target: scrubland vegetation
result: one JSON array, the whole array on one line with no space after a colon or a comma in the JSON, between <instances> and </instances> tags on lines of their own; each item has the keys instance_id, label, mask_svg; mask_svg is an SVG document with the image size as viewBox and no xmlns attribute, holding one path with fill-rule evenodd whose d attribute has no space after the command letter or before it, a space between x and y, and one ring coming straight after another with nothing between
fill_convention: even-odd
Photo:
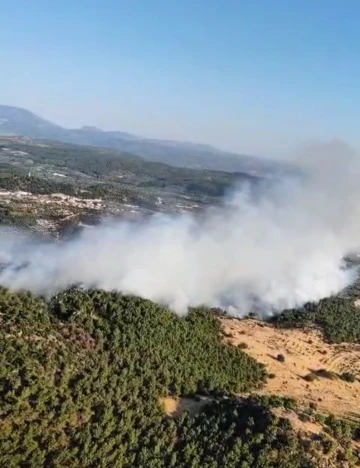
<instances>
[{"instance_id":1,"label":"scrubland vegetation","mask_svg":"<svg viewBox=\"0 0 360 468\"><path fill-rule=\"evenodd\" d=\"M224 345L217 313L204 309L195 309L183 318L149 301L96 290L88 291L72 289L47 301L32 296L28 293L16 293L0 289L0 349L2 365L0 369L0 465L13 468L21 466L52 467L212 467L316 467L328 444L326 437L314 442L297 434L286 419L275 416L270 409L281 406L286 411L296 408L294 400L271 397L241 399L233 395L261 388L266 378L265 368L240 349ZM174 420L166 415L160 403L161 398L168 395L208 395L212 401L196 414L185 413ZM358 429L340 430L344 447L349 447L358 434ZM331 460L355 460L352 448L348 448L346 454L343 449L335 450ZM340 431L334 421L334 431Z\"/></svg>"},{"instance_id":2,"label":"scrubland vegetation","mask_svg":"<svg viewBox=\"0 0 360 468\"><path fill-rule=\"evenodd\" d=\"M360 343L360 309L355 303L354 299L350 297L331 297L320 300L318 303L311 303L305 304L302 308L285 310L280 314L273 317L271 322L275 325L287 328L301 328L314 325L318 327L323 331L326 338L332 343L339 343L343 342Z\"/></svg>"}]
</instances>

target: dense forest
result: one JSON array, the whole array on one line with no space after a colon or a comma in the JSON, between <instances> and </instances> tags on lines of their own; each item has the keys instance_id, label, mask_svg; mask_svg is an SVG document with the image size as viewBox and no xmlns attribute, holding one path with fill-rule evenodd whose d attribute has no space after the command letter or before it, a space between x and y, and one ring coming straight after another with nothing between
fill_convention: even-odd
<instances>
[{"instance_id":1,"label":"dense forest","mask_svg":"<svg viewBox=\"0 0 360 468\"><path fill-rule=\"evenodd\" d=\"M287 420L277 417L271 411L271 407L282 405L286 408L293 408L293 402L275 398L235 398L234 393L251 391L261 387L267 376L265 368L239 349L225 345L216 312L201 308L193 309L186 317L179 317L167 309L146 300L97 290L85 291L74 288L47 301L27 293L16 293L0 288L0 351L1 355L0 382L0 467L97 467L185 468L318 467L318 455L331 454L337 459L353 460L352 450L334 454L327 436L319 436L318 441L311 441L296 435ZM162 407L160 399L169 395L206 396L210 402L196 415L186 413L175 419L168 417ZM355 434L348 431L346 442L347 448ZM339 431L339 426L332 420L332 427Z\"/></svg>"},{"instance_id":2,"label":"dense forest","mask_svg":"<svg viewBox=\"0 0 360 468\"><path fill-rule=\"evenodd\" d=\"M33 176L29 177L22 172L11 169L0 171L0 186L2 190L15 191L22 191L29 192L35 195L43 195L59 193L80 198L85 198L94 199L99 198L106 200L120 202L133 202L141 205L144 201L141 193L126 186L122 186L104 182L88 185L81 190L80 187L70 183L56 181L56 180ZM151 201L153 197L147 195L146 200L147 202Z\"/></svg>"},{"instance_id":3,"label":"dense forest","mask_svg":"<svg viewBox=\"0 0 360 468\"><path fill-rule=\"evenodd\" d=\"M321 300L317 303L307 303L301 308L285 310L282 313L271 318L273 325L290 328L302 328L306 326L317 326L323 331L327 340L333 343L347 342L360 343L360 312L359 307L355 305L353 297L345 295L344 297L338 296L326 298Z\"/></svg>"},{"instance_id":4,"label":"dense forest","mask_svg":"<svg viewBox=\"0 0 360 468\"><path fill-rule=\"evenodd\" d=\"M139 178L139 187L152 188L178 187L190 195L222 196L235 184L241 182L255 183L261 179L245 173L232 173L202 169L195 169L175 167L166 164L146 161L133 154L113 150L49 142L44 145L12 143L7 142L0 145L0 153L2 148L9 148L14 151L24 151L28 157L37 167L50 166L59 170L75 171L93 178L111 181L118 181L118 174L132 176L131 185L137 184L136 178Z\"/></svg>"}]
</instances>

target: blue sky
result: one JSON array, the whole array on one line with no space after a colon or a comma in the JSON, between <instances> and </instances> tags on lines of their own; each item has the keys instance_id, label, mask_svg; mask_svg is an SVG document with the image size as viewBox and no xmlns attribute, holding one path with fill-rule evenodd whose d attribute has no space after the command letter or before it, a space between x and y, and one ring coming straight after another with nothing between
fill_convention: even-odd
<instances>
[{"instance_id":1,"label":"blue sky","mask_svg":"<svg viewBox=\"0 0 360 468\"><path fill-rule=\"evenodd\" d=\"M305 140L339 137L358 147L360 140L358 128L360 98L360 1L332 0L186 0L60 0L56 2L41 0L2 0L0 14L0 103L26 107L64 126L96 125L105 129L117 129L155 137L203 142L242 152L275 155L284 155Z\"/></svg>"}]
</instances>

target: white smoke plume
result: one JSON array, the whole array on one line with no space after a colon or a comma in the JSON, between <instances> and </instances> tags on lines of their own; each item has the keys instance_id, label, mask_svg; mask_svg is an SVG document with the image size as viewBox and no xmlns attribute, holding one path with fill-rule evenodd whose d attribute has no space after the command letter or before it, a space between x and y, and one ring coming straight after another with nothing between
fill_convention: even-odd
<instances>
[{"instance_id":1,"label":"white smoke plume","mask_svg":"<svg viewBox=\"0 0 360 468\"><path fill-rule=\"evenodd\" d=\"M345 268L343 257L360 247L360 164L355 154L335 142L312 151L303 152L299 158L306 176L290 178L267 187L259 194L247 189L237 190L221 208L210 209L200 217L189 215L170 216L156 215L139 223L117 222L86 230L77 238L64 242L43 244L24 238L12 240L8 237L1 237L0 258L8 264L0 274L0 284L15 289L26 289L38 294L50 295L77 284L138 295L168 305L179 313L185 313L189 306L205 305L222 307L235 314L243 315L256 306L265 313L300 305L307 301L315 301L339 291L354 280L354 271Z\"/></svg>"}]
</instances>

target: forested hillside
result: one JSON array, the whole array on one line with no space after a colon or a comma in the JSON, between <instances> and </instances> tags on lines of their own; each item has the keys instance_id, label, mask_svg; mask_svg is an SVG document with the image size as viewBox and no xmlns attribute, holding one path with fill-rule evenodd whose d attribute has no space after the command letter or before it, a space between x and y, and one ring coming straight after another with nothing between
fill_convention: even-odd
<instances>
[{"instance_id":1,"label":"forested hillside","mask_svg":"<svg viewBox=\"0 0 360 468\"><path fill-rule=\"evenodd\" d=\"M230 173L221 171L192 169L188 168L174 167L166 164L146 161L133 154L116 150L96 148L50 142L43 144L35 142L26 142L14 140L4 140L0 138L0 155L4 162L20 164L20 166L32 171L45 169L62 170L68 173L75 172L78 179L85 175L96 180L129 183L133 186L161 188L166 187L180 187L185 193L215 196L221 196L236 183L246 181L252 183L260 179L245 172Z\"/></svg>"},{"instance_id":2,"label":"forested hillside","mask_svg":"<svg viewBox=\"0 0 360 468\"><path fill-rule=\"evenodd\" d=\"M306 303L302 308L286 310L272 318L272 323L278 326L292 328L294 327L299 328L306 326L317 325L324 333L326 338L331 342L336 343L347 342L360 343L360 311L359 306L355 304L355 298L350 296L343 297L331 297L323 299L317 303Z\"/></svg>"},{"instance_id":3,"label":"forested hillside","mask_svg":"<svg viewBox=\"0 0 360 468\"><path fill-rule=\"evenodd\" d=\"M16 467L150 467L214 468L219 467L318 467L314 453L326 451L325 439L310 451L307 441L296 435L287 421L274 416L268 402L233 398L230 394L257 389L266 378L265 368L239 349L225 345L222 340L220 325L215 312L203 309L194 309L184 319L149 301L96 290L87 292L73 289L55 297L49 302L26 293L16 293L0 289L0 359L0 466ZM162 397L169 395L208 395L211 402L197 415L184 414L180 419L170 419L165 413L160 403Z\"/></svg>"},{"instance_id":4,"label":"forested hillside","mask_svg":"<svg viewBox=\"0 0 360 468\"><path fill-rule=\"evenodd\" d=\"M67 129L46 120L25 109L11 106L0 105L0 135L11 135L63 142L96 147L106 148L138 155L146 160L164 163L179 167L194 167L228 171L232 172L253 170L263 173L272 171L281 172L286 165L276 162L250 156L240 155L219 150L205 144L152 139L134 135L120 131L103 131L95 127L87 126L77 129Z\"/></svg>"},{"instance_id":5,"label":"forested hillside","mask_svg":"<svg viewBox=\"0 0 360 468\"><path fill-rule=\"evenodd\" d=\"M15 191L22 191L29 192L35 195L53 194L60 193L71 196L75 196L81 198L101 198L105 200L120 201L118 202L132 201L141 202L141 193L128 187L120 187L114 184L108 183L100 183L87 185L85 191L75 185L70 183L57 181L40 177L29 177L21 171L17 171L11 168L6 170L0 167L0 186L2 190Z\"/></svg>"},{"instance_id":6,"label":"forested hillside","mask_svg":"<svg viewBox=\"0 0 360 468\"><path fill-rule=\"evenodd\" d=\"M2 430L0 434L0 465L17 467L26 462L33 466L167 466L174 451L188 450L180 445L175 448L178 431L183 430L174 423L166 420L159 404L159 398L169 393L180 394L207 393L217 395L225 392L250 390L265 378L264 368L239 350L226 347L221 342L216 318L204 310L195 310L184 319L148 301L97 291L87 293L73 290L55 298L49 303L26 294L15 294L1 289L0 303L1 325L1 406ZM189 425L186 420L181 425Z\"/></svg>"}]
</instances>

